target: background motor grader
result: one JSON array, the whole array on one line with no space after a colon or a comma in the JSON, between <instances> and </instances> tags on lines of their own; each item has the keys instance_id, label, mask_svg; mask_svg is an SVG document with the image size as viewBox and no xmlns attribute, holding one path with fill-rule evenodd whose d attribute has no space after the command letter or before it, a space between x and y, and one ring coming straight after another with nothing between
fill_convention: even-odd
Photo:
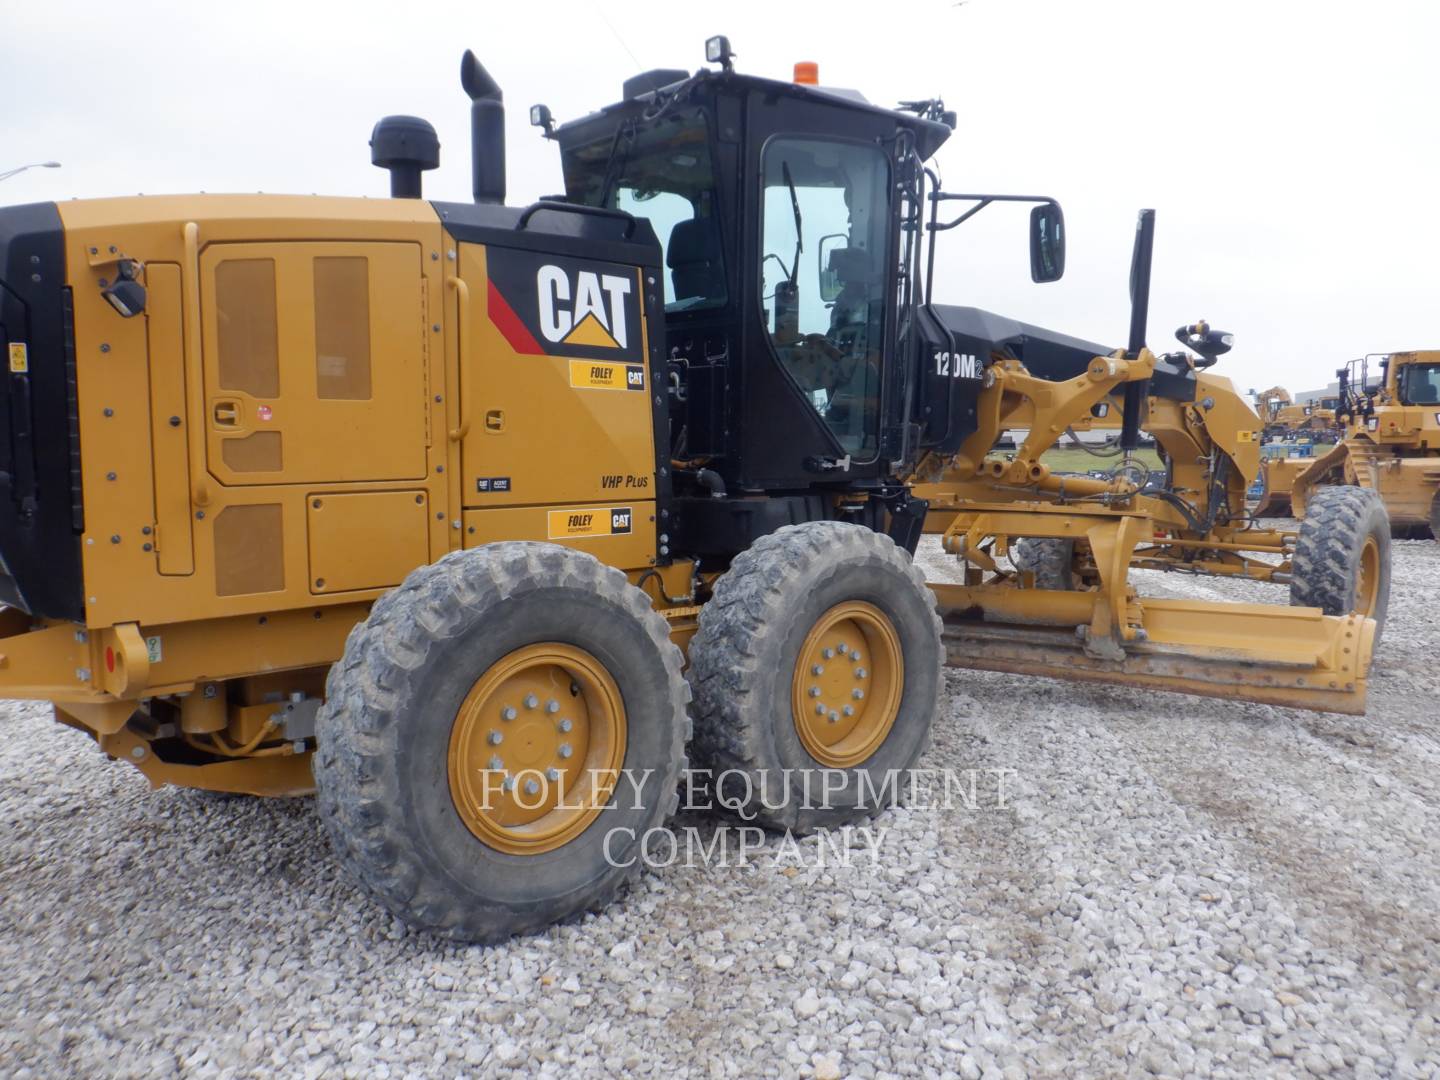
<instances>
[{"instance_id":1,"label":"background motor grader","mask_svg":"<svg viewBox=\"0 0 1440 1080\"><path fill-rule=\"evenodd\" d=\"M440 935L482 941L542 927L605 902L639 869L638 847L672 810L689 749L733 808L768 825L803 830L873 814L888 778L918 760L937 710L942 662L1344 711L1362 710L1375 622L1312 609L1140 599L1127 580L1135 551L1190 553L1184 529L1201 526L1204 558L1231 563L1216 532L1235 526L1233 494L1253 467L1259 421L1185 357L1155 357L1144 339L1151 215L1143 216L1129 345L1114 351L931 300L934 243L948 202L1029 202L1032 278L1052 282L1064 271L1064 221L1053 199L941 193L925 165L955 126L938 100L878 108L850 92L735 73L726 39L711 39L704 71L658 70L627 80L620 102L558 128L542 105L531 118L560 147L565 197L506 208L502 91L470 53L461 69L472 112L474 203L424 202L420 179L440 158L433 128L413 116L382 119L371 136L372 161L390 171L391 199L264 196L139 197L0 209L0 311L10 368L4 384L0 694L53 700L57 717L160 784L277 795L314 791L337 858L399 918ZM1136 439L1147 408L1174 470L1166 491L1142 491L1126 473L1086 482L1050 474L1038 456L1066 427L1103 406L1120 409L1124 444ZM1075 589L1040 592L1032 575L995 575L993 558L1018 539L1082 540L1090 558ZM966 585L928 587L909 556L927 528L967 561ZM1032 436L1011 459L989 454L1001 417L1025 410Z\"/></svg>"},{"instance_id":2,"label":"background motor grader","mask_svg":"<svg viewBox=\"0 0 1440 1080\"><path fill-rule=\"evenodd\" d=\"M1338 371L1341 399L1339 414L1345 425L1344 437L1333 449L1312 461L1293 479L1291 502L1300 514L1327 486L1344 485L1376 492L1385 505L1394 536L1440 536L1440 351L1410 351L1354 360ZM1370 360L1377 360L1378 374L1371 380Z\"/></svg>"}]
</instances>

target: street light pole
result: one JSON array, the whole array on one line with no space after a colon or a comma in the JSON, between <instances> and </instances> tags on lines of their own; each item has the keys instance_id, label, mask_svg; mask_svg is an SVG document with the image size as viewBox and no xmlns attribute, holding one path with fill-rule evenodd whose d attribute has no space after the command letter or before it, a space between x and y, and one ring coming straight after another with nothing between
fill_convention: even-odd
<instances>
[{"instance_id":1,"label":"street light pole","mask_svg":"<svg viewBox=\"0 0 1440 1080\"><path fill-rule=\"evenodd\" d=\"M61 167L61 163L54 161L46 161L23 165L0 173L0 181L8 179L31 168L57 168Z\"/></svg>"}]
</instances>

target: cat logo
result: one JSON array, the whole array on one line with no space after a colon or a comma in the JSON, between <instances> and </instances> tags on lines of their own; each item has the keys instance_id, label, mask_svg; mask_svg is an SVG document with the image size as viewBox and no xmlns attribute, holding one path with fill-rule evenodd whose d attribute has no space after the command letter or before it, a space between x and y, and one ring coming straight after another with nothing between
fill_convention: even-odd
<instances>
[{"instance_id":1,"label":"cat logo","mask_svg":"<svg viewBox=\"0 0 1440 1080\"><path fill-rule=\"evenodd\" d=\"M545 355L635 364L643 361L637 272L634 267L604 262L564 259L542 253L492 247L487 250L487 306L489 318L518 355Z\"/></svg>"},{"instance_id":2,"label":"cat logo","mask_svg":"<svg viewBox=\"0 0 1440 1080\"><path fill-rule=\"evenodd\" d=\"M537 279L540 327L545 340L603 348L625 349L628 337L625 315L624 298L631 290L632 281L624 276L581 271L576 274L573 292L570 277L562 267L547 264L538 268Z\"/></svg>"},{"instance_id":3,"label":"cat logo","mask_svg":"<svg viewBox=\"0 0 1440 1080\"><path fill-rule=\"evenodd\" d=\"M612 508L585 508L552 510L548 512L548 538L554 540L577 539L630 534L632 530L632 509L628 507Z\"/></svg>"}]
</instances>

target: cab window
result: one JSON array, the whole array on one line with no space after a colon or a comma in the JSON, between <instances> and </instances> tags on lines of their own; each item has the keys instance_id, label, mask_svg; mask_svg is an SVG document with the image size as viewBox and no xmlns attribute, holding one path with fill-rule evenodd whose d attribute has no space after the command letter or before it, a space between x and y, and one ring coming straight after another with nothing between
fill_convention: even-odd
<instances>
[{"instance_id":1,"label":"cab window","mask_svg":"<svg viewBox=\"0 0 1440 1080\"><path fill-rule=\"evenodd\" d=\"M1403 403L1409 405L1440 405L1440 364L1413 364L1400 369L1400 396Z\"/></svg>"},{"instance_id":2,"label":"cab window","mask_svg":"<svg viewBox=\"0 0 1440 1080\"><path fill-rule=\"evenodd\" d=\"M762 300L765 323L776 357L848 454L872 457L877 448L888 267L889 164L879 147L824 139L778 137L767 143L762 160L763 189L761 262Z\"/></svg>"},{"instance_id":3,"label":"cab window","mask_svg":"<svg viewBox=\"0 0 1440 1080\"><path fill-rule=\"evenodd\" d=\"M563 165L568 197L585 204L618 209L649 220L661 244L663 253L665 309L669 313L725 307L727 297L720 223L716 211L716 187L705 114L699 110L687 110L642 127L631 123L612 135L563 153Z\"/></svg>"}]
</instances>

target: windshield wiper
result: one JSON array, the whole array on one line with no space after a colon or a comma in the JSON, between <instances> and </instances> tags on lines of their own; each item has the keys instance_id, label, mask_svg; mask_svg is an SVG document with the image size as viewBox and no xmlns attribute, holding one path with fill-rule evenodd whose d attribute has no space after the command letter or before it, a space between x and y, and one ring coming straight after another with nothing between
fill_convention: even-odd
<instances>
[{"instance_id":1,"label":"windshield wiper","mask_svg":"<svg viewBox=\"0 0 1440 1080\"><path fill-rule=\"evenodd\" d=\"M787 162L782 161L782 176L788 188L792 205L796 235L796 245L789 278L793 282L797 280L798 266L803 248L802 216L797 194L789 166Z\"/></svg>"},{"instance_id":2,"label":"windshield wiper","mask_svg":"<svg viewBox=\"0 0 1440 1080\"><path fill-rule=\"evenodd\" d=\"M635 143L636 129L634 120L628 120L617 128L611 144L597 206L607 207L612 189L619 179L619 173L628 162L631 149ZM625 154L617 155L622 139L625 141Z\"/></svg>"}]
</instances>

